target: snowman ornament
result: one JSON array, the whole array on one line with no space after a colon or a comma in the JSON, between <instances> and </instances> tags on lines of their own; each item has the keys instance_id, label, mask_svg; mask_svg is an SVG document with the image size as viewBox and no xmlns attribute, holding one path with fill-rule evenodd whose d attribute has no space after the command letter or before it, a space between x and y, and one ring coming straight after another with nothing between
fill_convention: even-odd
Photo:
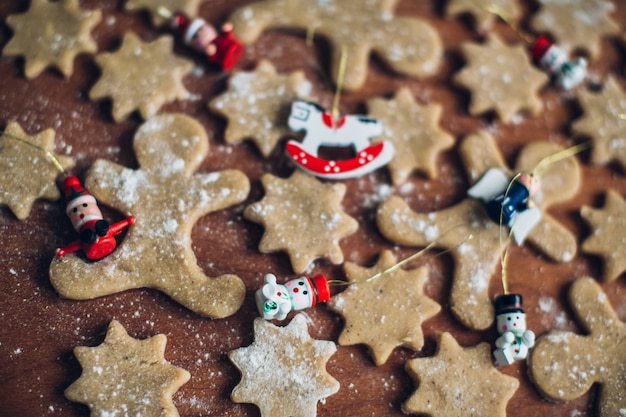
<instances>
[{"instance_id":1,"label":"snowman ornament","mask_svg":"<svg viewBox=\"0 0 626 417\"><path fill-rule=\"evenodd\" d=\"M284 320L290 311L296 311L315 306L316 304L326 302L330 297L330 292L328 282L324 275L319 274L311 278L305 276L289 281L284 284L278 284L275 274L267 273L264 278L264 285L256 292L255 296L257 307L261 316L267 320Z\"/></svg>"},{"instance_id":2,"label":"snowman ornament","mask_svg":"<svg viewBox=\"0 0 626 417\"><path fill-rule=\"evenodd\" d=\"M522 308L522 296L518 294L506 294L496 298L495 302L496 318L496 325L499 336L495 341L496 348L493 353L496 360L497 365L502 366L511 364L518 360L524 360L527 356L530 348L534 346L535 340L535 336L534 332L526 328L526 319L525 314Z\"/></svg>"}]
</instances>

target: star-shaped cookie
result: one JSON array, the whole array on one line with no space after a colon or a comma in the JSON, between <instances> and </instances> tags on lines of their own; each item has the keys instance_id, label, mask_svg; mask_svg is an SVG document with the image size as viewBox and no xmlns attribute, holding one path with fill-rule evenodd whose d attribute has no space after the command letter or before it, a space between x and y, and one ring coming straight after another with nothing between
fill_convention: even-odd
<instances>
[{"instance_id":1,"label":"star-shaped cookie","mask_svg":"<svg viewBox=\"0 0 626 417\"><path fill-rule=\"evenodd\" d=\"M341 315L345 321L344 328L339 338L339 344L343 346L363 343L369 347L376 365L384 364L396 346L401 346L416 350L422 349L424 342L424 337L421 327L424 322L438 313L442 307L424 294L423 287L429 273L425 267L411 270L397 270L372 281L359 283L394 265L398 262L390 251L384 251L376 265L371 268L365 268L347 262L344 267L349 282L358 283L347 288L344 292L331 298L328 304L331 309Z\"/></svg>"},{"instance_id":2,"label":"star-shaped cookie","mask_svg":"<svg viewBox=\"0 0 626 417\"><path fill-rule=\"evenodd\" d=\"M534 67L530 60L528 52L522 44L512 45L506 45L496 34L490 34L484 44L468 42L461 45L462 52L468 62L454 77L454 81L472 92L469 112L473 115L478 115L493 109L504 123L511 122L514 116L521 111L528 111L535 115L544 108L538 94L541 88L550 80L545 73Z\"/></svg>"},{"instance_id":3,"label":"star-shaped cookie","mask_svg":"<svg viewBox=\"0 0 626 417\"><path fill-rule=\"evenodd\" d=\"M262 183L266 193L262 200L252 204L244 209L244 217L263 226L265 231L258 248L262 252L287 251L294 271L302 274L313 260L323 258L335 264L343 263L343 254L339 245L339 240L355 232L358 227L358 222L343 211L341 203L347 187L339 182L326 184L303 172L296 170L287 180L267 174L262 177Z\"/></svg>"},{"instance_id":4,"label":"star-shaped cookie","mask_svg":"<svg viewBox=\"0 0 626 417\"><path fill-rule=\"evenodd\" d=\"M421 213L415 212L399 196L393 196L379 206L377 213L377 226L384 237L398 244L412 246L425 246L435 241L437 246L450 249L455 265L450 301L452 311L460 322L471 329L485 329L492 325L494 317L493 308L488 292L490 279L499 263L501 254L508 244L507 231L502 239L499 225L487 216L483 202L469 197L455 205L435 212ZM572 198L578 190L581 180L580 168L574 157L551 164L541 177L541 190L532 200L541 211L540 222L529 234L526 240L549 257L558 261L570 261L577 251L576 237L547 213L548 207ZM467 137L460 143L459 150L471 184L475 183L489 168L496 167L504 168L505 164L492 136L484 131ZM543 158L562 150L560 146L545 142L535 142L525 146L519 153L513 172L532 171Z\"/></svg>"},{"instance_id":5,"label":"star-shaped cookie","mask_svg":"<svg viewBox=\"0 0 626 417\"><path fill-rule=\"evenodd\" d=\"M590 226L592 230L591 235L586 238L582 244L581 249L585 252L600 256L604 261L604 281L610 281L616 279L626 270L626 241L623 236L626 236L626 202L620 194L613 190L609 190L606 195L605 206L601 209L597 209L587 206L583 206L581 210L581 215Z\"/></svg>"},{"instance_id":6,"label":"star-shaped cookie","mask_svg":"<svg viewBox=\"0 0 626 417\"><path fill-rule=\"evenodd\" d=\"M231 394L231 400L240 403L253 403L259 407L262 417L316 417L317 402L339 391L339 384L325 369L326 363L336 350L334 342L313 339L309 336L305 316L298 313L286 327L278 327L260 317L254 320L254 342L250 346L237 349L229 352L229 357L242 374L241 382L235 387Z\"/></svg>"},{"instance_id":7,"label":"star-shaped cookie","mask_svg":"<svg viewBox=\"0 0 626 417\"><path fill-rule=\"evenodd\" d=\"M194 312L210 317L221 318L234 314L243 302L246 290L240 278L232 274L224 274L217 277L207 277L198 264L192 245L191 231L200 216L241 203L249 193L249 181L241 171L232 170L204 173L195 173L208 153L208 139L202 125L191 117L181 114L165 114L154 117L140 126L133 140L133 146L139 166L137 170L129 169L107 160L97 160L87 173L85 187L103 204L116 209L126 215L134 215L136 221L129 229L120 246L111 254L97 262L88 263L76 254L55 257L50 266L49 274L52 284L62 296L73 299L90 299L131 289L148 287L158 289Z\"/></svg>"},{"instance_id":8,"label":"star-shaped cookie","mask_svg":"<svg viewBox=\"0 0 626 417\"><path fill-rule=\"evenodd\" d=\"M584 112L583 117L575 121L572 126L572 132L590 137L593 143L591 150L591 159L594 164L606 164L612 161L617 161L622 167L626 169L626 96L615 77L609 75L601 93L593 92L580 89L577 94L578 99Z\"/></svg>"},{"instance_id":9,"label":"star-shaped cookie","mask_svg":"<svg viewBox=\"0 0 626 417\"><path fill-rule=\"evenodd\" d=\"M77 0L61 0L57 2L51 2L47 0L32 0L30 8L26 13L8 16L6 23L14 32L13 37L3 49L3 56L24 56L25 62L25 75L28 79L37 77L46 67L53 66L59 69L64 76L68 77L72 74L74 59L79 53L96 53L98 48L90 34L93 29L101 20L101 10L81 10Z\"/></svg>"},{"instance_id":10,"label":"star-shaped cookie","mask_svg":"<svg viewBox=\"0 0 626 417\"><path fill-rule=\"evenodd\" d=\"M610 417L624 415L626 408L626 323L621 322L602 289L593 279L587 277L577 279L570 288L568 297L570 305L583 328L588 334L583 336L571 332L553 331L539 338L529 356L529 375L540 392L549 399L556 401L569 401L579 397L589 390L593 384L600 384L597 412L591 413L600 417Z\"/></svg>"},{"instance_id":11,"label":"star-shaped cookie","mask_svg":"<svg viewBox=\"0 0 626 417\"><path fill-rule=\"evenodd\" d=\"M614 4L609 1L601 0L540 0L540 9L533 17L530 22L532 29L538 32L548 32L554 36L559 46L568 54L572 53L577 48L583 49L589 53L591 57L595 59L599 57L601 49L600 38L605 35L616 35L620 33L619 25L609 16L615 9Z\"/></svg>"},{"instance_id":12,"label":"star-shaped cookie","mask_svg":"<svg viewBox=\"0 0 626 417\"><path fill-rule=\"evenodd\" d=\"M176 391L190 379L190 374L184 369L174 366L164 359L164 355L167 339L165 335L159 334L144 340L138 340L130 337L122 325L114 319L109 325L104 342L97 347L75 347L74 353L82 368L82 375L65 390L65 395L69 400L87 405L93 416L146 416L177 417L178 413L172 401L172 397Z\"/></svg>"},{"instance_id":13,"label":"star-shaped cookie","mask_svg":"<svg viewBox=\"0 0 626 417\"><path fill-rule=\"evenodd\" d=\"M126 10L147 10L154 24L160 26L168 19L158 12L161 7L171 13L175 13L178 12L190 17L197 17L199 7L203 0L127 0L124 6Z\"/></svg>"},{"instance_id":14,"label":"star-shaped cookie","mask_svg":"<svg viewBox=\"0 0 626 417\"><path fill-rule=\"evenodd\" d=\"M40 198L51 200L56 200L61 196L55 181L60 174L59 170L49 158L48 153L59 162L63 169L69 169L75 164L71 158L53 153L55 132L51 129L47 129L34 135L27 135L17 122L9 122L3 134L0 135L0 204L8 206L19 220L23 220L30 214L34 201ZM23 140L33 145L33 147L21 141Z\"/></svg>"},{"instance_id":15,"label":"star-shaped cookie","mask_svg":"<svg viewBox=\"0 0 626 417\"><path fill-rule=\"evenodd\" d=\"M308 0L263 0L245 6L239 9L229 18L239 39L244 43L249 44L255 41L264 30L272 28L294 28L312 30L329 41L332 49L331 64L331 75L337 83L343 46L346 48L346 65L343 87L348 90L355 90L361 87L366 79L370 54L374 53L396 72L415 77L424 77L434 75L439 68L443 52L442 42L436 30L429 24L423 20L412 17L396 17L394 9L399 0L329 0L312 2Z\"/></svg>"},{"instance_id":16,"label":"star-shaped cookie","mask_svg":"<svg viewBox=\"0 0 626 417\"><path fill-rule=\"evenodd\" d=\"M515 378L501 373L493 366L490 345L486 343L464 348L459 345L451 334L447 333L438 334L438 348L436 356L412 359L406 362L406 370L416 382L417 389L401 407L405 413L424 414L430 416L463 417L467 416L496 417L506 417L506 405L519 386L519 381Z\"/></svg>"},{"instance_id":17,"label":"star-shaped cookie","mask_svg":"<svg viewBox=\"0 0 626 417\"><path fill-rule=\"evenodd\" d=\"M493 27L494 23L499 16L503 17L509 22L515 24L522 14L517 0L452 0L447 3L446 10L446 14L450 16L465 13L470 13L475 20L478 32L486 32Z\"/></svg>"},{"instance_id":18,"label":"star-shaped cookie","mask_svg":"<svg viewBox=\"0 0 626 417\"><path fill-rule=\"evenodd\" d=\"M454 137L439 126L442 106L438 104L418 105L408 88L400 88L393 99L373 98L367 102L369 114L381 122L383 126L383 133L372 142L390 141L395 149L394 157L388 165L393 184L400 185L409 177L413 170L417 169L432 178L437 176L436 160L439 153L453 146L454 142ZM419 129L413 129L412 126L419 126Z\"/></svg>"},{"instance_id":19,"label":"star-shaped cookie","mask_svg":"<svg viewBox=\"0 0 626 417\"><path fill-rule=\"evenodd\" d=\"M302 71L295 71L289 74L277 74L276 69L268 60L262 60L253 72L238 72L232 75L228 82L228 87L227 91L213 99L208 105L211 110L227 118L227 125L225 133L225 141L230 144L236 144L246 139L251 139L264 157L268 157L280 139L292 131L288 128L287 122L292 102L296 99L308 96L311 90L311 84L306 79Z\"/></svg>"},{"instance_id":20,"label":"star-shaped cookie","mask_svg":"<svg viewBox=\"0 0 626 417\"><path fill-rule=\"evenodd\" d=\"M99 54L95 59L103 74L90 91L89 95L92 100L110 97L113 103L112 108L113 119L117 122L124 120L130 113L137 109L143 118L147 119L157 114L161 106L172 101L186 99L189 95L183 84L182 80L193 68L193 63L189 60L178 57L173 54L173 37L165 35L149 43L142 42L137 35L132 32L127 32L123 40L122 46L116 52Z\"/></svg>"}]
</instances>

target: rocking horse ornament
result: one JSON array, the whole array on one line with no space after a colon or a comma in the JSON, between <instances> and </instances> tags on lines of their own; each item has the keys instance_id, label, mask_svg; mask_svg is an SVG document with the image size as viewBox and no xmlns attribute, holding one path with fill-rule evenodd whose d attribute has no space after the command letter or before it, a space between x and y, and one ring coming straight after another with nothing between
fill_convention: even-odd
<instances>
[{"instance_id":1,"label":"rocking horse ornament","mask_svg":"<svg viewBox=\"0 0 626 417\"><path fill-rule=\"evenodd\" d=\"M382 124L376 119L364 116L354 115L344 116L336 120L331 114L315 103L297 99L292 105L287 125L294 131L307 130L301 143L293 140L287 141L286 150L291 159L302 169L315 176L328 179L345 179L357 177L371 172L389 163L393 155L393 147L390 142L384 141L372 145L369 139L382 134ZM342 160L328 160L318 157L319 146L342 147L353 147L356 153L353 158Z\"/></svg>"}]
</instances>

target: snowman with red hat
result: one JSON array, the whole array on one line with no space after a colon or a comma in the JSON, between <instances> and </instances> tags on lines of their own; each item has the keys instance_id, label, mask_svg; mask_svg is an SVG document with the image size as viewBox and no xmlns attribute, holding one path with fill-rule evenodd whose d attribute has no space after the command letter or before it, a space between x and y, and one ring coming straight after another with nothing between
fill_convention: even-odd
<instances>
[{"instance_id":1,"label":"snowman with red hat","mask_svg":"<svg viewBox=\"0 0 626 417\"><path fill-rule=\"evenodd\" d=\"M328 301L330 297L330 292L328 282L324 275L320 274L312 278L305 276L289 281L284 284L277 284L277 280L275 274L267 273L264 278L264 284L261 289L257 290L255 296L258 310L265 320L271 320L273 319L282 320L286 318L287 314L291 311L296 311L315 306L316 304Z\"/></svg>"},{"instance_id":2,"label":"snowman with red hat","mask_svg":"<svg viewBox=\"0 0 626 417\"><path fill-rule=\"evenodd\" d=\"M496 340L495 344L497 348L493 353L498 366L509 365L518 360L522 360L526 358L530 348L534 347L535 337L534 332L526 329L526 320L524 311L522 308L522 296L518 294L506 294L496 298L495 303L497 330L500 336Z\"/></svg>"}]
</instances>

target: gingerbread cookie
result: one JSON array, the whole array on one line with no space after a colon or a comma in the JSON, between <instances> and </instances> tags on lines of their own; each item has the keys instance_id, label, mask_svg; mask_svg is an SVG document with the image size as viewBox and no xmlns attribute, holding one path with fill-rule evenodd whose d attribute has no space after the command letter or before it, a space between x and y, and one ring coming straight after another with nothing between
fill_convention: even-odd
<instances>
[{"instance_id":1,"label":"gingerbread cookie","mask_svg":"<svg viewBox=\"0 0 626 417\"><path fill-rule=\"evenodd\" d=\"M178 413L173 403L172 398L175 392L191 378L189 372L171 364L164 358L167 336L159 334L144 340L138 340L130 337L122 325L114 319L109 325L104 342L97 347L75 347L74 353L82 368L82 375L65 390L65 395L69 400L85 404L89 407L92 416L148 416L177 417Z\"/></svg>"},{"instance_id":2,"label":"gingerbread cookie","mask_svg":"<svg viewBox=\"0 0 626 417\"><path fill-rule=\"evenodd\" d=\"M617 35L621 31L618 25L610 16L616 7L610 1L598 0L571 0L567 1L557 0L540 0L540 9L533 17L530 22L532 29L538 32L548 32L554 36L561 47L568 55L578 48L583 49L594 59L599 58L601 47L600 38L604 35Z\"/></svg>"},{"instance_id":3,"label":"gingerbread cookie","mask_svg":"<svg viewBox=\"0 0 626 417\"><path fill-rule=\"evenodd\" d=\"M440 104L418 105L408 88L400 88L393 99L374 98L367 102L370 115L381 122L384 128L382 135L375 138L374 142L388 141L392 144L395 151L394 157L388 165L393 184L400 185L409 177L413 170L418 170L433 178L437 176L436 162L438 154L454 145L454 137L439 126L442 109ZM421 127L415 130L416 125Z\"/></svg>"},{"instance_id":4,"label":"gingerbread cookie","mask_svg":"<svg viewBox=\"0 0 626 417\"><path fill-rule=\"evenodd\" d=\"M513 23L517 22L521 16L521 10L517 0L452 0L447 3L446 10L446 14L449 16L468 13L472 15L476 24L477 30L482 33L486 32L492 28L499 16L504 16L508 22Z\"/></svg>"},{"instance_id":5,"label":"gingerbread cookie","mask_svg":"<svg viewBox=\"0 0 626 417\"><path fill-rule=\"evenodd\" d=\"M623 134L626 127L626 96L614 76L609 76L601 92L593 92L581 89L576 95L584 111L583 117L575 121L572 126L572 131L578 134L588 136L594 144L591 150L591 161L595 164L604 165L612 161L618 162L622 167L626 169L626 139Z\"/></svg>"},{"instance_id":6,"label":"gingerbread cookie","mask_svg":"<svg viewBox=\"0 0 626 417\"><path fill-rule=\"evenodd\" d=\"M231 394L231 399L236 402L252 403L258 406L262 417L315 417L318 402L339 391L339 384L325 369L326 363L336 350L335 344L330 341L315 340L309 336L305 316L298 313L286 327L278 327L260 318L254 320L254 341L252 345L229 352L229 357L242 374L241 382L235 387Z\"/></svg>"},{"instance_id":7,"label":"gingerbread cookie","mask_svg":"<svg viewBox=\"0 0 626 417\"><path fill-rule=\"evenodd\" d=\"M266 230L258 247L261 252L287 251L293 268L296 273L303 273L316 258L324 258L335 264L343 263L343 254L339 245L339 240L355 232L358 227L357 221L345 213L340 205L347 187L340 183L325 184L297 169L287 180L266 173L261 179L266 193L262 200L245 208L244 217L263 226Z\"/></svg>"},{"instance_id":8,"label":"gingerbread cookie","mask_svg":"<svg viewBox=\"0 0 626 417\"><path fill-rule=\"evenodd\" d=\"M117 209L122 213L134 215L136 220L118 249L106 258L94 263L88 263L73 254L54 259L50 267L50 278L54 287L62 296L73 299L89 299L134 288L149 287L158 289L196 313L212 317L223 317L231 315L239 309L245 296L245 286L237 276L227 274L214 278L206 277L198 265L192 248L191 235L192 227L201 216L242 202L248 196L249 184L247 177L238 170L227 170L205 174L194 174L208 153L208 139L202 126L188 115L168 114L155 117L144 123L135 135L133 146L140 168L132 170L105 160L98 160L88 172L85 185L100 202Z\"/></svg>"},{"instance_id":9,"label":"gingerbread cookie","mask_svg":"<svg viewBox=\"0 0 626 417\"><path fill-rule=\"evenodd\" d=\"M51 128L33 135L27 135L17 122L9 122L5 130L0 136L0 205L7 205L19 220L24 220L29 215L35 200L42 198L49 200L57 200L61 196L55 181L60 174L59 170L48 157L47 152L60 164L63 169L69 169L75 165L71 158L53 153L55 133ZM30 146L23 140L35 146Z\"/></svg>"},{"instance_id":10,"label":"gingerbread cookie","mask_svg":"<svg viewBox=\"0 0 626 417\"><path fill-rule=\"evenodd\" d=\"M423 322L437 314L442 307L424 294L423 287L429 273L425 267L411 270L400 269L369 282L361 282L396 264L397 260L390 251L384 251L376 265L371 268L364 268L348 262L343 266L349 282L358 283L347 288L344 292L331 298L328 305L334 311L343 316L346 325L338 339L341 346L363 343L369 347L376 365L384 364L396 346L401 346L416 350L422 349L424 342L424 337L421 327Z\"/></svg>"},{"instance_id":11,"label":"gingerbread cookie","mask_svg":"<svg viewBox=\"0 0 626 417\"><path fill-rule=\"evenodd\" d=\"M147 10L154 24L158 26L162 25L167 19L160 10L163 9L169 12L177 12L182 13L187 16L197 16L200 5L204 0L127 0L124 6L126 10Z\"/></svg>"},{"instance_id":12,"label":"gingerbread cookie","mask_svg":"<svg viewBox=\"0 0 626 417\"><path fill-rule=\"evenodd\" d=\"M502 239L499 224L488 217L483 202L469 197L458 204L439 211L427 213L416 213L399 197L393 196L378 207L377 224L380 231L387 239L399 244L413 246L424 246L436 240L438 246L450 249L455 263L455 268L451 293L451 308L456 317L466 326L473 329L486 329L493 323L494 315L492 304L488 294L488 283L500 260L501 254L508 244L508 239ZM552 164L541 177L541 189L535 198L535 203L541 212L539 224L528 234L527 240L552 259L559 261L569 261L574 257L577 248L576 237L567 229L554 220L546 211L550 206L571 198L577 191L581 181L579 165L575 159L571 158ZM460 145L460 153L471 183L475 183L489 168L506 166L492 138L486 131L466 137ZM531 171L541 159L562 150L557 144L535 142L524 147L521 151L514 172ZM470 233L473 238L463 242Z\"/></svg>"},{"instance_id":13,"label":"gingerbread cookie","mask_svg":"<svg viewBox=\"0 0 626 417\"><path fill-rule=\"evenodd\" d=\"M589 335L583 336L570 332L552 331L538 340L529 357L529 374L539 391L547 398L557 401L568 401L579 397L589 390L594 383L600 384L598 416L604 417L625 415L626 411L626 323L620 321L600 286L592 278L579 278L572 285L569 292L569 302L576 316Z\"/></svg>"},{"instance_id":14,"label":"gingerbread cookie","mask_svg":"<svg viewBox=\"0 0 626 417\"><path fill-rule=\"evenodd\" d=\"M611 281L618 278L626 269L626 259L623 254L626 253L626 241L624 237L626 234L626 202L620 194L613 190L608 190L606 197L604 208L600 209L595 209L588 206L583 206L581 210L581 215L585 219L592 229L591 235L584 240L581 247L582 251L600 256L604 261L604 281Z\"/></svg>"},{"instance_id":15,"label":"gingerbread cookie","mask_svg":"<svg viewBox=\"0 0 626 417\"><path fill-rule=\"evenodd\" d=\"M401 407L405 413L424 414L430 416L463 416L472 415L484 417L506 417L506 405L519 386L519 380L501 373L493 366L489 343L482 343L472 347L462 348L450 333L445 332L438 335L438 349L435 356L411 359L406 364L406 370L415 381L418 388Z\"/></svg>"},{"instance_id":16,"label":"gingerbread cookie","mask_svg":"<svg viewBox=\"0 0 626 417\"><path fill-rule=\"evenodd\" d=\"M142 42L133 32L127 32L123 40L122 46L116 52L100 54L94 58L102 71L102 75L90 91L89 95L92 100L107 98L112 98L112 118L117 122L124 120L129 114L138 109L143 118L147 119L157 114L161 106L172 101L186 99L189 95L183 84L182 79L193 70L193 63L189 60L178 57L173 54L173 38L169 36L162 36L154 41L147 43Z\"/></svg>"},{"instance_id":17,"label":"gingerbread cookie","mask_svg":"<svg viewBox=\"0 0 626 417\"><path fill-rule=\"evenodd\" d=\"M225 141L230 144L236 144L246 139L251 139L264 157L268 157L280 139L291 132L287 125L287 120L291 104L295 99L308 96L311 90L311 85L305 77L303 71L295 71L286 75L280 75L269 61L263 59L253 72L238 72L232 75L228 82L228 90L209 102L209 108L227 119L227 125L225 133Z\"/></svg>"},{"instance_id":18,"label":"gingerbread cookie","mask_svg":"<svg viewBox=\"0 0 626 417\"><path fill-rule=\"evenodd\" d=\"M228 19L233 23L235 31L242 42L248 44L253 43L264 30L272 28L295 28L311 30L327 39L332 47L331 68L332 79L337 82L341 58L342 48L346 47L346 67L343 87L348 90L355 90L361 87L366 79L369 59L372 51L378 56L392 69L398 73L415 77L427 77L435 74L439 67L443 52L442 42L436 30L423 20L411 17L398 17L393 14L398 0L355 0L351 1L331 0L320 2L311 2L307 0L264 0L240 8Z\"/></svg>"},{"instance_id":19,"label":"gingerbread cookie","mask_svg":"<svg viewBox=\"0 0 626 417\"><path fill-rule=\"evenodd\" d=\"M528 111L533 115L541 111L543 107L539 94L540 89L550 80L546 74L534 67L524 46L520 44L511 46L504 44L496 34L490 34L484 44L479 44L468 42L461 45L462 52L467 61L466 66L454 76L454 81L471 91L470 114L475 115L481 114L489 110L494 110L503 122L509 123L519 111Z\"/></svg>"},{"instance_id":20,"label":"gingerbread cookie","mask_svg":"<svg viewBox=\"0 0 626 417\"><path fill-rule=\"evenodd\" d=\"M60 70L65 77L69 77L73 71L73 65L76 55L83 53L96 53L98 48L90 33L101 22L101 10L81 10L77 0L63 0L56 2L51 2L47 0L32 0L29 10L23 14L9 16L6 21L8 26L14 31L14 36L6 45L3 50L3 56L23 56L25 60L25 75L28 79L37 77L46 67L53 66Z\"/></svg>"}]
</instances>

